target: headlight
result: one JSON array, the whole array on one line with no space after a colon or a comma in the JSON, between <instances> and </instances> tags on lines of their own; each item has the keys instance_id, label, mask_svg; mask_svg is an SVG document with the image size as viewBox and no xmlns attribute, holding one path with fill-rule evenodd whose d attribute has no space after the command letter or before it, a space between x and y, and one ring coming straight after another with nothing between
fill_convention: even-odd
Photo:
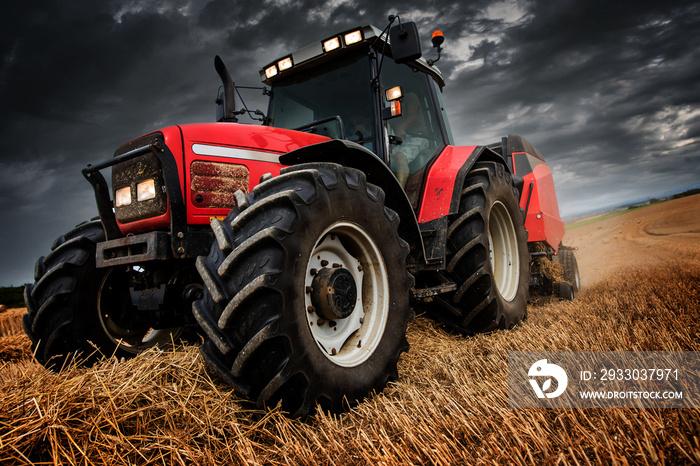
<instances>
[{"instance_id":1,"label":"headlight","mask_svg":"<svg viewBox=\"0 0 700 466\"><path fill-rule=\"evenodd\" d=\"M122 225L161 216L168 211L168 200L161 163L157 155L150 152L145 154L119 163L112 167L112 184L114 191L116 220ZM137 147L141 147L158 142L164 145L162 135L157 134L143 137L124 146L117 151L117 155L122 155ZM167 219L161 218L164 223Z\"/></svg>"},{"instance_id":2,"label":"headlight","mask_svg":"<svg viewBox=\"0 0 700 466\"><path fill-rule=\"evenodd\" d=\"M125 206L131 204L131 188L128 186L115 190L115 206L120 207Z\"/></svg>"},{"instance_id":3,"label":"headlight","mask_svg":"<svg viewBox=\"0 0 700 466\"><path fill-rule=\"evenodd\" d=\"M154 199L156 196L155 179L150 179L145 181L144 181L137 184L137 201L139 202Z\"/></svg>"},{"instance_id":4,"label":"headlight","mask_svg":"<svg viewBox=\"0 0 700 466\"><path fill-rule=\"evenodd\" d=\"M345 44L347 45L351 45L362 41L362 34L361 30L357 30L347 34L344 36Z\"/></svg>"},{"instance_id":5,"label":"headlight","mask_svg":"<svg viewBox=\"0 0 700 466\"><path fill-rule=\"evenodd\" d=\"M278 68L281 72L282 71L289 69L293 66L293 62L291 57L286 57L278 62Z\"/></svg>"},{"instance_id":6,"label":"headlight","mask_svg":"<svg viewBox=\"0 0 700 466\"><path fill-rule=\"evenodd\" d=\"M338 49L340 46L340 41L338 37L335 37L324 41L323 46L325 52L329 52L333 50Z\"/></svg>"},{"instance_id":7,"label":"headlight","mask_svg":"<svg viewBox=\"0 0 700 466\"><path fill-rule=\"evenodd\" d=\"M273 77L277 75L278 73L277 66L275 65L271 65L273 66L268 67L265 71L266 76L268 79Z\"/></svg>"},{"instance_id":8,"label":"headlight","mask_svg":"<svg viewBox=\"0 0 700 466\"><path fill-rule=\"evenodd\" d=\"M400 99L403 95L401 86L395 86L385 91L385 96L387 101L392 101Z\"/></svg>"}]
</instances>

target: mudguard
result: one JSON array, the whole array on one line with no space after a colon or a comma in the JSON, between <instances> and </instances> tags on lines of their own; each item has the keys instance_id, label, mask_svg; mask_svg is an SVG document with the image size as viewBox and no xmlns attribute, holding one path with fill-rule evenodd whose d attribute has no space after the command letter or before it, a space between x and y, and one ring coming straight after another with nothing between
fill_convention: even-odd
<instances>
[{"instance_id":1,"label":"mudguard","mask_svg":"<svg viewBox=\"0 0 700 466\"><path fill-rule=\"evenodd\" d=\"M464 181L469 171L478 160L495 162L500 163L510 170L502 156L485 146L447 146L433 162L429 167L423 187L418 216L418 220L421 224L437 220L458 212L461 192Z\"/></svg>"},{"instance_id":2,"label":"mudguard","mask_svg":"<svg viewBox=\"0 0 700 466\"><path fill-rule=\"evenodd\" d=\"M418 225L420 229L424 246L426 267L443 269L446 251L447 231L449 224L448 216L458 213L462 189L466 178L473 165L479 160L496 162L501 164L509 171L507 164L501 155L486 146L446 146L443 150L426 169L426 173L423 180L422 189L418 206Z\"/></svg>"},{"instance_id":3,"label":"mudguard","mask_svg":"<svg viewBox=\"0 0 700 466\"><path fill-rule=\"evenodd\" d=\"M375 154L363 146L347 140L335 139L300 148L279 156L280 163L284 165L295 165L304 163L325 162L337 163L344 166L362 171L366 176L369 182L383 188L386 197L385 205L399 214L401 221L399 227L399 235L411 245L411 256L416 260L425 255L422 237L415 214L403 189L394 175L386 164Z\"/></svg>"},{"instance_id":4,"label":"mudguard","mask_svg":"<svg viewBox=\"0 0 700 466\"><path fill-rule=\"evenodd\" d=\"M460 196L464 179L476 161L491 161L503 164L513 175L515 185L521 193L520 206L525 212L525 227L529 234L528 242L537 242L544 241L556 251L564 235L564 225L560 217L556 194L551 170L538 150L528 141L518 135L509 135L500 153L494 150L495 145L489 146L447 146L429 167L422 193L418 219L421 230L433 229L438 230L435 225L448 215L458 213ZM505 151L505 157L500 154Z\"/></svg>"}]
</instances>

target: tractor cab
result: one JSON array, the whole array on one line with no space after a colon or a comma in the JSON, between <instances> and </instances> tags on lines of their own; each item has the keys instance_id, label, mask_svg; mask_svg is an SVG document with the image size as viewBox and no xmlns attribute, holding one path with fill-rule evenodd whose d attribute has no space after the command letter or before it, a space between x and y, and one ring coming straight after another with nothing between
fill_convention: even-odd
<instances>
[{"instance_id":1,"label":"tractor cab","mask_svg":"<svg viewBox=\"0 0 700 466\"><path fill-rule=\"evenodd\" d=\"M441 90L445 83L439 70L420 57L420 44L413 22L392 27L390 35L371 26L350 30L309 45L266 66L260 72L262 81L272 87L266 125L302 131L358 143L374 153L390 167L404 187L409 179L422 171L452 140L442 101Z\"/></svg>"}]
</instances>

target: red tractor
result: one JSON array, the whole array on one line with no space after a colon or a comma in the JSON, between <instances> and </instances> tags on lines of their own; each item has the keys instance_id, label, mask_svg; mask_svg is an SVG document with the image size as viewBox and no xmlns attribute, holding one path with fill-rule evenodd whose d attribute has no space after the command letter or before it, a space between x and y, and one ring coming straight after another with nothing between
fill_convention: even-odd
<instances>
[{"instance_id":1,"label":"red tractor","mask_svg":"<svg viewBox=\"0 0 700 466\"><path fill-rule=\"evenodd\" d=\"M525 317L530 285L551 286L551 280L530 267L534 258L554 259L564 233L550 169L538 151L522 137L512 135L488 146L455 146L442 99L443 77L434 64L440 57L442 34L432 36L438 59L423 60L416 25L391 18L384 32L369 25L335 34L274 61L260 71L270 106L260 125L238 124L233 95L238 92L219 56L214 61L222 82L216 123L170 126L120 146L112 159L82 170L96 194L99 217L58 238L47 256L37 260L34 284L26 286L24 324L38 362L57 369L73 358L90 363L103 356L131 356L153 346L167 345L191 328L207 335L201 351L209 366L239 394L267 407L280 403L294 417L312 412L317 405L334 412L348 408L397 377L397 358L409 347L404 333L417 305L452 329L466 334L511 328ZM112 167L111 189L100 171Z\"/></svg>"}]
</instances>

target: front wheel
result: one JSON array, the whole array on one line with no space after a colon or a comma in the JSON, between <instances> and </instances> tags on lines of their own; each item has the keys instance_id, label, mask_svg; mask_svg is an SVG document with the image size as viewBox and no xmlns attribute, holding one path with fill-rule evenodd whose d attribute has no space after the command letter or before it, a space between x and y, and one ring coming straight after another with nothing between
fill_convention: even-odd
<instances>
[{"instance_id":1,"label":"front wheel","mask_svg":"<svg viewBox=\"0 0 700 466\"><path fill-rule=\"evenodd\" d=\"M501 164L490 162L478 162L467 175L461 195L459 213L451 222L448 229L447 258L446 275L458 285L457 291L436 300L438 305L433 307L438 318L457 331L468 334L512 327L526 317L529 279L529 253L527 245L527 234L518 202L517 191L512 184L510 175Z\"/></svg>"},{"instance_id":2,"label":"front wheel","mask_svg":"<svg viewBox=\"0 0 700 466\"><path fill-rule=\"evenodd\" d=\"M97 269L95 256L97 243L104 241L105 237L101 223L97 220L84 223L56 240L49 255L38 260L35 269L35 283L25 286L25 300L27 312L23 319L24 328L32 343L32 350L38 362L52 369L60 369L72 361L90 364L102 357L130 357L147 348L172 342L181 332L181 327L153 329L153 312L146 309L139 309L133 302L135 296L155 294L160 289L145 289L144 280L149 273L139 266L110 269ZM156 308L156 304L144 306L141 298L141 307Z\"/></svg>"},{"instance_id":3,"label":"front wheel","mask_svg":"<svg viewBox=\"0 0 700 466\"><path fill-rule=\"evenodd\" d=\"M397 359L408 347L405 335L407 322L410 318L409 293L413 280L406 267L408 245L397 235L399 216L384 205L384 191L366 182L364 173L333 164L309 164L284 169L281 175L257 186L247 197L248 208L240 213L236 208L224 222L213 221L212 227L217 239L208 257L200 257L196 264L205 284L204 298L193 305L194 314L209 337L201 350L208 364L242 396L255 400L259 407L273 407L280 401L284 410L294 417L308 415L319 404L324 410L342 411L374 392L380 392L390 380L397 378Z\"/></svg>"}]
</instances>

